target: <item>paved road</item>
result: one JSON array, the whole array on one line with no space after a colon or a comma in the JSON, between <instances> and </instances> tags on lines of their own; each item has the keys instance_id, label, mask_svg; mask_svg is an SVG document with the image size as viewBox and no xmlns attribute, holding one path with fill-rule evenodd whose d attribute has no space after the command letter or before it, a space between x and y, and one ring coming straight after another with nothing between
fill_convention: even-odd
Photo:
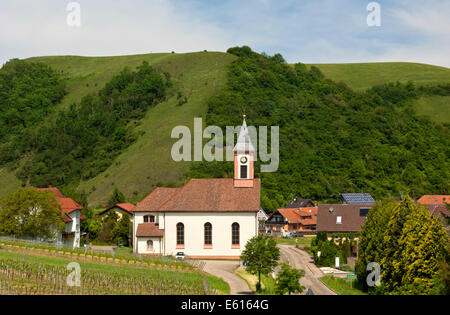
<instances>
[{"instance_id":1,"label":"paved road","mask_svg":"<svg viewBox=\"0 0 450 315\"><path fill-rule=\"evenodd\" d=\"M203 270L208 273L215 276L219 277L226 281L230 286L230 295L236 295L253 294L244 280L234 273L234 270L239 266L240 262L236 261L221 261L209 260L205 260L201 262L204 263Z\"/></svg>"},{"instance_id":2,"label":"paved road","mask_svg":"<svg viewBox=\"0 0 450 315\"><path fill-rule=\"evenodd\" d=\"M308 253L302 250L298 249L291 245L279 245L280 251L281 261L289 263L292 267L305 270L305 276L300 279L300 283L306 288L303 293L305 295L309 287L315 295L336 295L336 293L330 289L317 278L324 276L321 270L312 263L312 259Z\"/></svg>"}]
</instances>

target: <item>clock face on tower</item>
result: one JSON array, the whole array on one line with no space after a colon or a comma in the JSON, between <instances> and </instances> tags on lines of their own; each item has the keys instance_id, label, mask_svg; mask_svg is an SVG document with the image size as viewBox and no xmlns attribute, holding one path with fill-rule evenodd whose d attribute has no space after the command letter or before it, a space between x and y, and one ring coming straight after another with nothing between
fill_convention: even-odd
<instances>
[{"instance_id":1,"label":"clock face on tower","mask_svg":"<svg viewBox=\"0 0 450 315\"><path fill-rule=\"evenodd\" d=\"M245 156L242 156L240 160L242 164L246 164L248 160L249 159Z\"/></svg>"}]
</instances>

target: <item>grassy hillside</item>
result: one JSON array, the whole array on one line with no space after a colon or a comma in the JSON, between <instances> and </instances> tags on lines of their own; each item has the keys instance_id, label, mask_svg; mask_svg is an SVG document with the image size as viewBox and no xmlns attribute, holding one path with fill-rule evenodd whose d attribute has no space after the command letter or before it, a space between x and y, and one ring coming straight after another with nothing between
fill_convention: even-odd
<instances>
[{"instance_id":1,"label":"grassy hillside","mask_svg":"<svg viewBox=\"0 0 450 315\"><path fill-rule=\"evenodd\" d=\"M80 183L79 189L88 192L90 205L96 206L106 201L115 185L130 199L137 201L147 194L159 183L180 183L182 176L189 167L191 163L174 163L170 156L170 150L175 140L170 138L172 128L178 125L192 126L194 117L204 116L207 109L207 99L226 84L226 68L236 57L229 54L212 52L201 52L185 54L172 54L168 53L107 57L52 56L30 58L29 60L48 64L66 79L68 93L57 107L64 108L80 101L83 96L97 92L126 66L133 70L144 61L156 68L170 73L174 84L166 101L150 109L138 127L140 138L124 152L118 156L114 163L105 172L94 178ZM450 69L419 64L399 63L366 64L316 65L331 79L345 82L354 89L362 90L376 84L394 81L404 82L411 80L419 84L443 83L450 82ZM429 115L440 121L448 121L448 97L433 96L420 99L414 105L420 114ZM21 185L12 172L0 168L0 198ZM179 107L180 96L187 97L188 102Z\"/></svg>"},{"instance_id":2,"label":"grassy hillside","mask_svg":"<svg viewBox=\"0 0 450 315\"><path fill-rule=\"evenodd\" d=\"M80 184L79 189L90 193L89 202L95 206L106 202L115 185L124 192L127 197L136 201L140 199L151 191L158 183L177 182L189 167L189 163L177 163L172 160L170 154L171 147L175 140L171 139L171 130L178 125L192 126L194 117L202 117L206 110L206 100L219 88L225 84L226 65L230 63L236 57L222 53L208 53L202 52L186 54L155 54L132 56L91 58L70 56L58 57L45 57L33 58L31 60L45 62L64 74L68 81L68 93L63 100L61 106L68 106L74 102L78 102L83 95L97 91L116 74L126 66L134 68L144 61L157 68L170 73L174 84L167 100L150 109L138 128L140 135L138 141L121 154L110 168L101 175ZM188 103L178 106L179 95L187 96Z\"/></svg>"},{"instance_id":3,"label":"grassy hillside","mask_svg":"<svg viewBox=\"0 0 450 315\"><path fill-rule=\"evenodd\" d=\"M370 88L371 86L378 85L389 82L394 82L398 81L404 83L412 81L417 85L425 85L450 82L450 69L436 66L414 63L405 63L398 62L394 63L362 63L340 64L315 64L324 74L327 77L337 82L341 81L345 83L353 89L361 91ZM434 96L430 97L423 97L414 102L414 106L419 114L428 116L438 122L450 122L450 97L442 96Z\"/></svg>"},{"instance_id":4,"label":"grassy hillside","mask_svg":"<svg viewBox=\"0 0 450 315\"><path fill-rule=\"evenodd\" d=\"M443 96L435 95L433 96L428 96L422 97L417 100L413 102L413 105L419 115L427 116L438 122L446 123L450 123L450 96Z\"/></svg>"},{"instance_id":5,"label":"grassy hillside","mask_svg":"<svg viewBox=\"0 0 450 315\"><path fill-rule=\"evenodd\" d=\"M361 63L339 64L313 64L323 72L325 76L337 82L341 81L345 83L354 90L364 90L369 88L374 85L379 85L384 83L400 81L402 83L412 81L418 85L425 85L439 83L450 83L450 69L441 67L423 64L398 62L394 63Z\"/></svg>"}]
</instances>

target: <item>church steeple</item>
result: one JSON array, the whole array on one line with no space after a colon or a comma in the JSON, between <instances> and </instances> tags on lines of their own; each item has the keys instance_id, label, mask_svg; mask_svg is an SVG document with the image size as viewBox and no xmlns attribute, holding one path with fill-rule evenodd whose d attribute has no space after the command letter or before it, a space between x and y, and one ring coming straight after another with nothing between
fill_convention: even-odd
<instances>
[{"instance_id":1,"label":"church steeple","mask_svg":"<svg viewBox=\"0 0 450 315\"><path fill-rule=\"evenodd\" d=\"M248 129L244 115L243 123L240 131L236 145L234 148L234 186L236 187L249 188L253 187L254 173L254 158L255 150L252 144Z\"/></svg>"}]
</instances>

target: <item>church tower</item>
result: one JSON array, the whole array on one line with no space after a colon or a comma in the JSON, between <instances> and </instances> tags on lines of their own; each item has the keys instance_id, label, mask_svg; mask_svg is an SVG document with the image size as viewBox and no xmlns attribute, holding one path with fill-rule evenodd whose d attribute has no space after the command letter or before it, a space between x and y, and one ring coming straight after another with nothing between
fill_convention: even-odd
<instances>
[{"instance_id":1,"label":"church tower","mask_svg":"<svg viewBox=\"0 0 450 315\"><path fill-rule=\"evenodd\" d=\"M234 187L239 188L252 188L254 185L254 162L255 150L251 142L251 140L245 119L245 115L243 122L234 151Z\"/></svg>"}]
</instances>

